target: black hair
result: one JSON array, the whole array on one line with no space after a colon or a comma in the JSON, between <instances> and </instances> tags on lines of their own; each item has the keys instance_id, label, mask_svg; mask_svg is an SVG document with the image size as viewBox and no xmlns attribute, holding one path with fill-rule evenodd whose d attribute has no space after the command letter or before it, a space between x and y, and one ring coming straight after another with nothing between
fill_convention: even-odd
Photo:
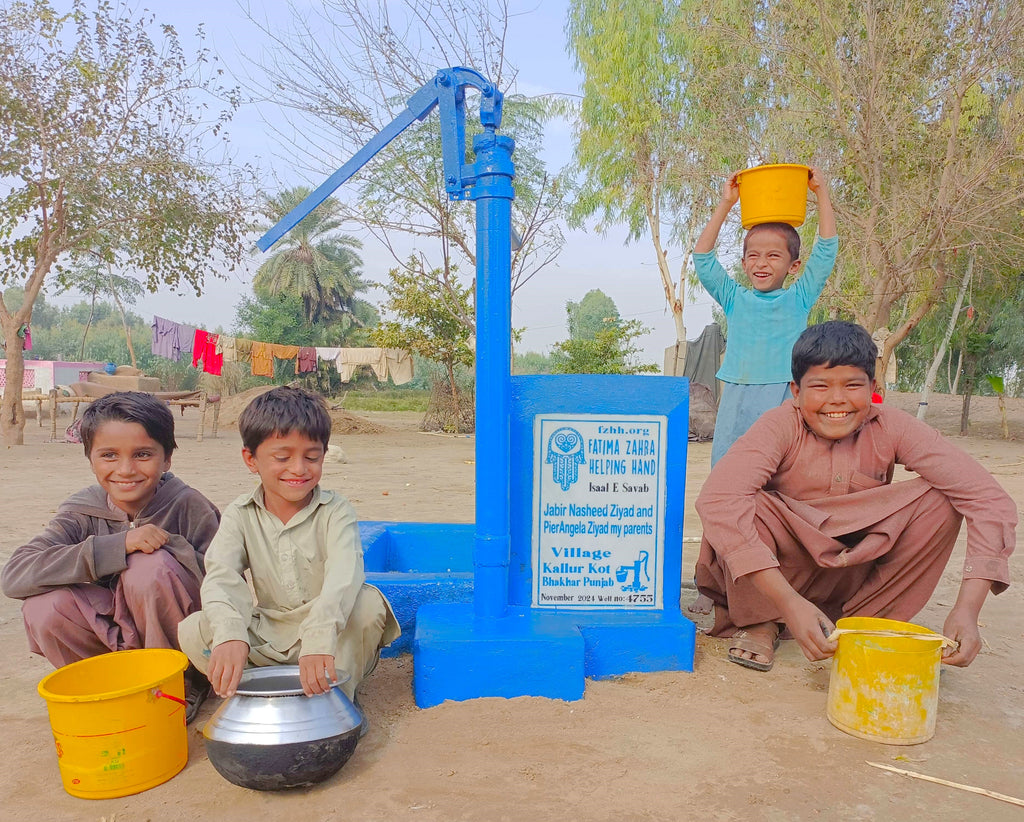
<instances>
[{"instance_id":1,"label":"black hair","mask_svg":"<svg viewBox=\"0 0 1024 822\"><path fill-rule=\"evenodd\" d=\"M111 421L137 423L143 427L147 435L162 446L165 458L169 458L177 446L174 435L174 418L167 404L151 394L133 391L111 393L98 398L89 403L82 416L80 431L86 457L90 456L95 435L102 425Z\"/></svg>"},{"instance_id":2,"label":"black hair","mask_svg":"<svg viewBox=\"0 0 1024 822\"><path fill-rule=\"evenodd\" d=\"M827 321L804 330L792 348L792 376L797 385L812 366L850 366L863 370L870 380L874 379L877 354L877 347L867 330L854 323L842 321Z\"/></svg>"},{"instance_id":3,"label":"black hair","mask_svg":"<svg viewBox=\"0 0 1024 822\"><path fill-rule=\"evenodd\" d=\"M791 263L800 257L801 240L799 234L794 227L786 223L778 222L767 222L753 225L744 237L743 244L743 254L746 255L748 238L757 233L767 231L773 232L781 236L786 243Z\"/></svg>"},{"instance_id":4,"label":"black hair","mask_svg":"<svg viewBox=\"0 0 1024 822\"><path fill-rule=\"evenodd\" d=\"M242 412L238 420L238 426L245 449L253 454L261 443L275 434L286 436L294 430L313 441L321 442L326 450L331 435L332 421L323 398L305 389L279 386L254 398Z\"/></svg>"}]
</instances>

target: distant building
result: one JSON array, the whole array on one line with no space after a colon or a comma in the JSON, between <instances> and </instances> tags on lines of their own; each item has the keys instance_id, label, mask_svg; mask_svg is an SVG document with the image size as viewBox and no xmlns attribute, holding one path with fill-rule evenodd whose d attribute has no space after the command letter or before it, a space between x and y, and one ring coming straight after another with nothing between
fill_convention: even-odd
<instances>
[{"instance_id":1,"label":"distant building","mask_svg":"<svg viewBox=\"0 0 1024 822\"><path fill-rule=\"evenodd\" d=\"M77 362L24 360L23 390L40 390L44 393L58 385L68 385L75 382L86 381L90 371L102 370L106 363L92 362ZM0 359L0 389L6 386L6 359Z\"/></svg>"}]
</instances>

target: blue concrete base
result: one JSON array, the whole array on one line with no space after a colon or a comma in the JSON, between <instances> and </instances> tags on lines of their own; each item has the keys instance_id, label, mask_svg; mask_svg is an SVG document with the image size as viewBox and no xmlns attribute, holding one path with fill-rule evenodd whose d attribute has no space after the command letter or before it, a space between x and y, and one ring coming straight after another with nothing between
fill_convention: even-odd
<instances>
[{"instance_id":1,"label":"blue concrete base","mask_svg":"<svg viewBox=\"0 0 1024 822\"><path fill-rule=\"evenodd\" d=\"M693 671L695 624L678 613L653 613L555 612L528 608L510 609L502 619L475 621L472 604L432 604L421 606L417 619L414 647L414 692L417 705L426 708L450 699L457 701L486 696L541 696L566 700L582 699L585 677L606 678L633 672L673 670Z\"/></svg>"},{"instance_id":2,"label":"blue concrete base","mask_svg":"<svg viewBox=\"0 0 1024 822\"><path fill-rule=\"evenodd\" d=\"M571 625L549 615L528 609L510 610L505 618L475 623L472 604L430 604L421 606L417 618L414 648L414 693L417 705L422 708L434 706L446 700L460 701L487 696L508 698L526 695L572 700L582 699L584 687L584 643L582 635Z\"/></svg>"},{"instance_id":3,"label":"blue concrete base","mask_svg":"<svg viewBox=\"0 0 1024 822\"><path fill-rule=\"evenodd\" d=\"M605 613L577 612L560 617L576 624L585 640L585 669L587 677L599 679L617 676L633 672L674 671L693 671L696 628L693 622L676 612L632 613Z\"/></svg>"},{"instance_id":4,"label":"blue concrete base","mask_svg":"<svg viewBox=\"0 0 1024 822\"><path fill-rule=\"evenodd\" d=\"M403 634L382 652L382 656L389 657L412 652L417 610L425 603L437 602L446 603L472 602L474 581L472 554L474 528L471 524L420 523L367 521L359 523L367 582L379 588L391 604Z\"/></svg>"}]
</instances>

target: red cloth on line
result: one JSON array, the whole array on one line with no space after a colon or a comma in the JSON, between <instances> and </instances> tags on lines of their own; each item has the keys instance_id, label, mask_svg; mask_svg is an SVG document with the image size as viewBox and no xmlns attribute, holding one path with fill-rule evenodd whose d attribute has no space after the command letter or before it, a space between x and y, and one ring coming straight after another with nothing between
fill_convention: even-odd
<instances>
[{"instance_id":1,"label":"red cloth on line","mask_svg":"<svg viewBox=\"0 0 1024 822\"><path fill-rule=\"evenodd\" d=\"M216 350L219 334L211 334L201 329L196 329L193 345L192 365L197 368L201 359L204 372L219 376L222 372L223 360L223 354L217 354Z\"/></svg>"}]
</instances>

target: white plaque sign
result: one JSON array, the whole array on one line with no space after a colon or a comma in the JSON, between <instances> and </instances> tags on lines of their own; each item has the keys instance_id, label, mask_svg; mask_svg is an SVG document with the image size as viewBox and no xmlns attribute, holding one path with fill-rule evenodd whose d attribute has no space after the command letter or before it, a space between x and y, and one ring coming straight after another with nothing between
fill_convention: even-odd
<instances>
[{"instance_id":1,"label":"white plaque sign","mask_svg":"<svg viewBox=\"0 0 1024 822\"><path fill-rule=\"evenodd\" d=\"M657 610L663 608L663 535L665 496L666 417L553 414L534 417L533 607L634 609Z\"/></svg>"}]
</instances>

